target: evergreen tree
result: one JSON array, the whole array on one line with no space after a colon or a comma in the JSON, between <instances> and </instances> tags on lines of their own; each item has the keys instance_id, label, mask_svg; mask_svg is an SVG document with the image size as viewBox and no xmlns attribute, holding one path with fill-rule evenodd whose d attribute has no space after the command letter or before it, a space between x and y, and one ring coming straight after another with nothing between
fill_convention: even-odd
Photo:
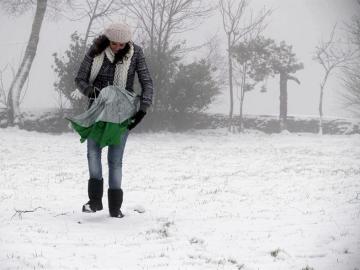
<instances>
[{"instance_id":1,"label":"evergreen tree","mask_svg":"<svg viewBox=\"0 0 360 270\"><path fill-rule=\"evenodd\" d=\"M60 56L56 53L53 54L55 64L52 66L54 70L57 74L58 80L54 83L55 91L59 92L67 98L70 102L73 109L78 112L83 111L86 109L87 100L85 99L75 100L71 98L70 93L76 89L75 81L74 80L84 56L84 49L83 47L84 41L76 31L71 36L71 40L70 47L65 52L65 56Z\"/></svg>"}]
</instances>

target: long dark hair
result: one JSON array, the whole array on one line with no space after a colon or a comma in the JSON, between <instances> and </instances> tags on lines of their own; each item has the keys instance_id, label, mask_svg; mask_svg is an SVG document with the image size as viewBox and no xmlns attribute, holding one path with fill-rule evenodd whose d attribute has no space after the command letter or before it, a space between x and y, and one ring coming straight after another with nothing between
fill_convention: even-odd
<instances>
[{"instance_id":1,"label":"long dark hair","mask_svg":"<svg viewBox=\"0 0 360 270\"><path fill-rule=\"evenodd\" d=\"M110 40L104 35L101 35L96 38L95 38L91 47L90 54L93 58L94 57L98 55L104 51L110 44ZM129 51L130 49L130 45L131 41L127 42L124 48L120 50L115 54L114 63L115 64L119 62L122 63L125 56Z\"/></svg>"}]
</instances>

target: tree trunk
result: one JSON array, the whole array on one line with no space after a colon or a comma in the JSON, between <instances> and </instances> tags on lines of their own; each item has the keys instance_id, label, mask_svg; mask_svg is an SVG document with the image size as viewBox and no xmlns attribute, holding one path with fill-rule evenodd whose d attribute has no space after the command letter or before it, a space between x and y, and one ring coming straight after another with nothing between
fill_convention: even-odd
<instances>
[{"instance_id":1,"label":"tree trunk","mask_svg":"<svg viewBox=\"0 0 360 270\"><path fill-rule=\"evenodd\" d=\"M241 86L240 101L239 125L239 127L238 131L241 133L243 130L243 108L245 93L246 75L247 69L245 64L243 69L243 73Z\"/></svg>"},{"instance_id":2,"label":"tree trunk","mask_svg":"<svg viewBox=\"0 0 360 270\"><path fill-rule=\"evenodd\" d=\"M233 69L232 65L231 48L230 33L227 34L228 38L228 53L229 71L229 82L230 98L230 102L229 121L229 125L228 127L229 131L232 131L233 121L233 102L234 104L233 97Z\"/></svg>"},{"instance_id":3,"label":"tree trunk","mask_svg":"<svg viewBox=\"0 0 360 270\"><path fill-rule=\"evenodd\" d=\"M21 94L24 84L27 79L36 53L39 40L39 36L47 5L47 0L38 0L37 2L36 11L33 22L30 36L25 52L23 59L14 79L11 84L9 91L8 106L8 119L11 124L18 124L22 122L20 115L20 98Z\"/></svg>"},{"instance_id":4,"label":"tree trunk","mask_svg":"<svg viewBox=\"0 0 360 270\"><path fill-rule=\"evenodd\" d=\"M320 92L319 109L319 135L322 135L323 133L323 98L324 90L327 80L328 77L330 72L328 71L327 70L324 78L320 85Z\"/></svg>"},{"instance_id":5,"label":"tree trunk","mask_svg":"<svg viewBox=\"0 0 360 270\"><path fill-rule=\"evenodd\" d=\"M321 87L320 95L319 108L319 135L323 135L323 123L322 125L323 119L323 111L322 107L323 101L323 87Z\"/></svg>"},{"instance_id":6,"label":"tree trunk","mask_svg":"<svg viewBox=\"0 0 360 270\"><path fill-rule=\"evenodd\" d=\"M243 108L244 98L245 94L244 96L244 92L243 90L241 94L240 107L240 113L239 126L239 130L240 134L242 132L244 128L243 117Z\"/></svg>"},{"instance_id":7,"label":"tree trunk","mask_svg":"<svg viewBox=\"0 0 360 270\"><path fill-rule=\"evenodd\" d=\"M288 101L287 92L287 82L288 80L292 80L299 84L300 84L300 80L295 77L283 72L280 72L280 118L279 116L280 124L280 131L286 130L287 128L287 99Z\"/></svg>"},{"instance_id":8,"label":"tree trunk","mask_svg":"<svg viewBox=\"0 0 360 270\"><path fill-rule=\"evenodd\" d=\"M287 116L287 76L285 73L281 72L280 75L280 113L279 117L280 123L280 131L286 130L287 128L287 122L286 124Z\"/></svg>"}]
</instances>

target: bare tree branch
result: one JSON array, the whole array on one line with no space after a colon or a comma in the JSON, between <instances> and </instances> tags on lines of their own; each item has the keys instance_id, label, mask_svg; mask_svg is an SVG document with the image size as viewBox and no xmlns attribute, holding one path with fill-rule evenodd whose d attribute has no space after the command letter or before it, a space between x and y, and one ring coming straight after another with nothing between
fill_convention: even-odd
<instances>
[{"instance_id":1,"label":"bare tree branch","mask_svg":"<svg viewBox=\"0 0 360 270\"><path fill-rule=\"evenodd\" d=\"M319 113L320 117L319 126L319 134L322 135L323 133L322 121L323 115L323 96L326 84L329 78L335 69L340 69L349 64L350 64L357 52L356 50L345 50L341 48L341 43L336 41L335 40L335 33L337 25L338 24L334 24L329 37L328 41L320 41L319 45L316 46L316 48L313 59L319 63L323 67L324 71L324 76L320 84L320 90Z\"/></svg>"}]
</instances>

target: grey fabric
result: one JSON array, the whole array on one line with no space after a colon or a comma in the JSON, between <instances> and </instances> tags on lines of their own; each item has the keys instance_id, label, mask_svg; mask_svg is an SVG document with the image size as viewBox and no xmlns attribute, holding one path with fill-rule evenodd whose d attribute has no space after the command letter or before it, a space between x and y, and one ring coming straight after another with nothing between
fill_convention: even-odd
<instances>
[{"instance_id":1,"label":"grey fabric","mask_svg":"<svg viewBox=\"0 0 360 270\"><path fill-rule=\"evenodd\" d=\"M92 86L89 82L90 73L93 60L93 52L94 48L90 47L85 56L81 64L75 80L76 85L81 92L89 98L88 109L94 100L93 96L97 97L97 93L92 89L95 87L100 90L109 85L113 85L115 66L107 57L104 57L104 61L100 69L97 77ZM142 91L140 97L140 108L145 111L152 104L153 92L153 84L151 76L147 66L143 51L141 47L133 43L134 47L134 51L128 71L126 86L126 90L130 92L134 92L133 85L134 84L135 72L139 75L138 76Z\"/></svg>"},{"instance_id":2,"label":"grey fabric","mask_svg":"<svg viewBox=\"0 0 360 270\"><path fill-rule=\"evenodd\" d=\"M120 124L134 115L138 109L139 100L139 96L124 89L119 88L111 85L104 88L102 90L98 97L95 100L90 109L79 115L74 117L67 117L67 119L72 121L78 124L83 127L89 127L95 123L99 121L109 122L116 123Z\"/></svg>"}]
</instances>

